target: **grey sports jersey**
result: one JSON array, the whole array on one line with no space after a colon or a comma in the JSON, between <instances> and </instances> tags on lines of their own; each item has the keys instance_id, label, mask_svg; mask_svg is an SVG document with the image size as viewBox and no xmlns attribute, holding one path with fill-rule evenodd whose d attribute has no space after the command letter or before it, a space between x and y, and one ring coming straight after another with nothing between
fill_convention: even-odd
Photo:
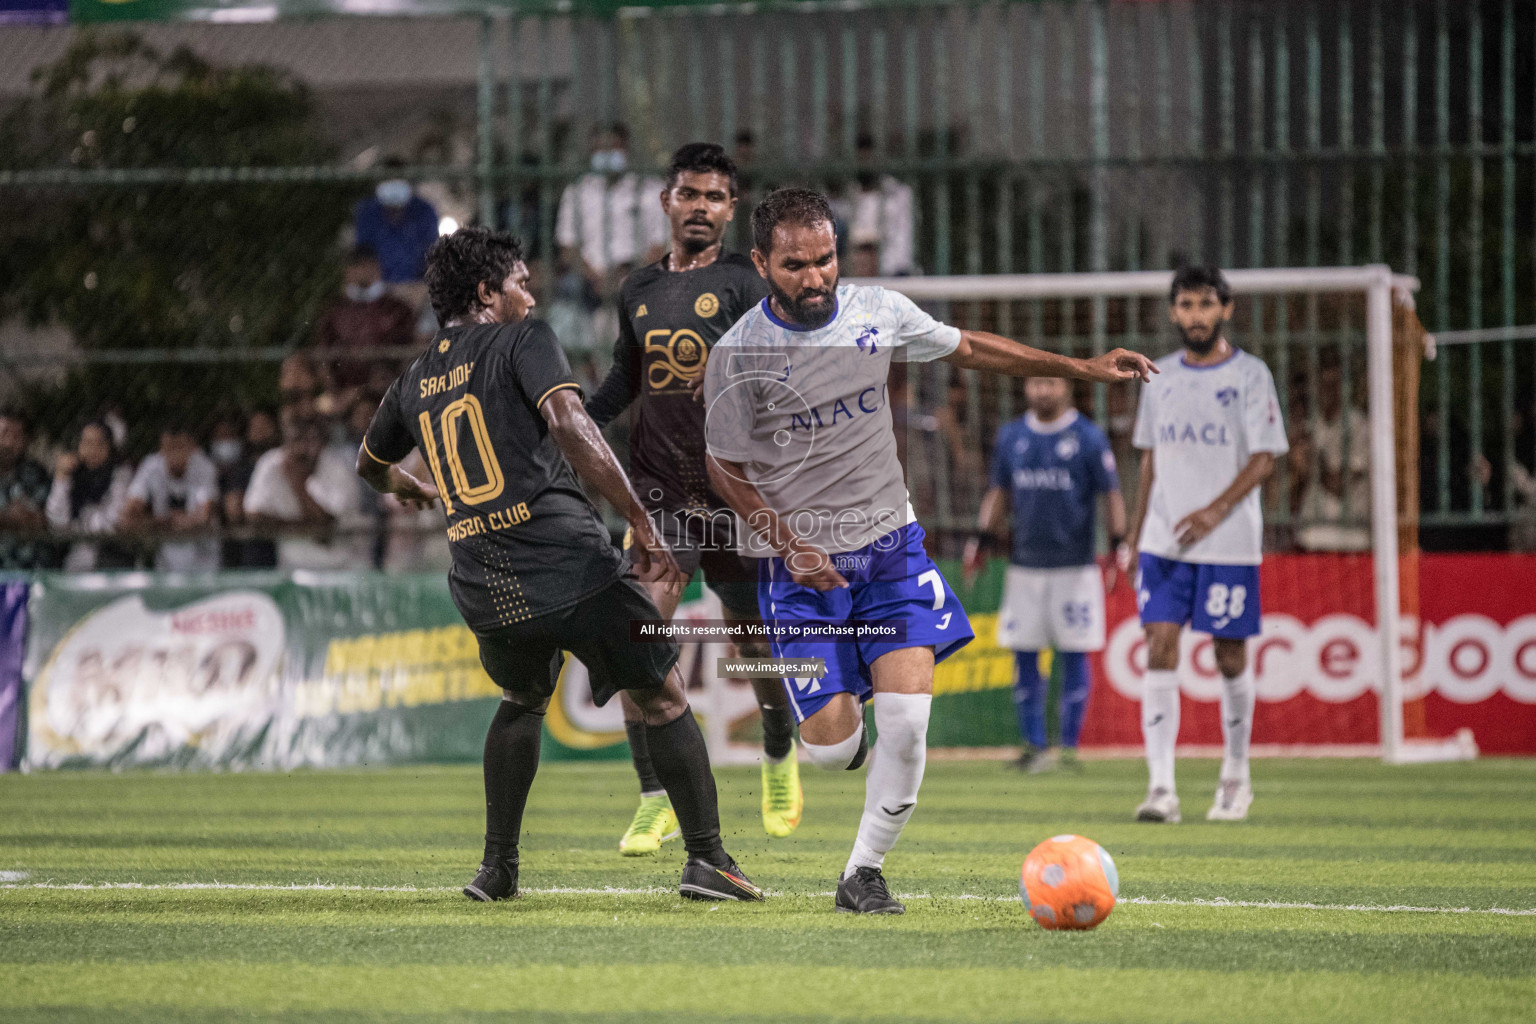
<instances>
[{"instance_id":1,"label":"grey sports jersey","mask_svg":"<svg viewBox=\"0 0 1536 1024\"><path fill-rule=\"evenodd\" d=\"M712 347L705 370L706 438L710 454L742 465L766 502L796 534L832 553L852 551L909 522L911 511L898 457L886 389L891 360L922 362L944 357L959 347L960 330L937 322L903 295L882 288L846 285L837 287L837 309L830 324L811 331L788 325L772 314L767 298L747 313ZM748 554L761 558L775 554L763 543L762 524L749 523L741 532Z\"/></svg>"}]
</instances>

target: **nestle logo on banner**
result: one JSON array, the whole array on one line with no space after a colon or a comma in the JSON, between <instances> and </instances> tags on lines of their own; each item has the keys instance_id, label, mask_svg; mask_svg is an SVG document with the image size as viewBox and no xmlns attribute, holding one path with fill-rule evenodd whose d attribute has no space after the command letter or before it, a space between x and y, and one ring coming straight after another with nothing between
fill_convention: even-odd
<instances>
[{"instance_id":1,"label":"nestle logo on banner","mask_svg":"<svg viewBox=\"0 0 1536 1024\"><path fill-rule=\"evenodd\" d=\"M1461 704L1480 703L1500 691L1516 702L1536 705L1536 616L1523 616L1503 627L1482 615L1457 615L1440 624L1419 622L1403 617L1403 669L1408 681L1406 696L1410 700L1431 692ZM1379 641L1372 625L1352 614L1331 614L1308 623L1286 613L1265 613L1262 635L1250 644L1259 700L1286 701L1304 691L1317 699L1334 703L1348 702L1380 688ZM1139 621L1133 615L1121 621L1112 633L1103 658L1107 677L1114 689L1129 699L1139 699L1146 662L1145 643ZM1222 688L1210 637L1186 632L1181 639L1180 680L1182 690L1195 700L1218 701Z\"/></svg>"},{"instance_id":2,"label":"nestle logo on banner","mask_svg":"<svg viewBox=\"0 0 1536 1024\"><path fill-rule=\"evenodd\" d=\"M212 611L204 611L192 613L174 613L170 619L173 632L181 634L203 634L241 631L253 629L257 623L255 609L245 608L236 610Z\"/></svg>"}]
</instances>

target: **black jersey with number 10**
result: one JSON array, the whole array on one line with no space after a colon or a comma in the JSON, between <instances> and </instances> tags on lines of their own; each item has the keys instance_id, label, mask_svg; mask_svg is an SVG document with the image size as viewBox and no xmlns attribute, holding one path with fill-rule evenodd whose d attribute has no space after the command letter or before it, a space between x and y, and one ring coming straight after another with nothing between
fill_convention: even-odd
<instances>
[{"instance_id":1,"label":"black jersey with number 10","mask_svg":"<svg viewBox=\"0 0 1536 1024\"><path fill-rule=\"evenodd\" d=\"M567 607L611 582L623 571L623 560L548 430L539 408L557 392L578 388L554 333L543 321L525 320L515 324L462 326L439 331L429 346L391 386L370 424L364 443L366 455L382 463L396 463L418 447L440 492L453 559L449 580L455 603L471 628L490 628L515 623Z\"/></svg>"}]
</instances>

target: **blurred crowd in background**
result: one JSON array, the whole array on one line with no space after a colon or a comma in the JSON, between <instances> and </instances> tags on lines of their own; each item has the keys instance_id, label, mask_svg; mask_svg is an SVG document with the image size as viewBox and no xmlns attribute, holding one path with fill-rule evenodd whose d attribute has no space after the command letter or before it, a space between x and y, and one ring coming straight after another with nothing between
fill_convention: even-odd
<instances>
[{"instance_id":1,"label":"blurred crowd in background","mask_svg":"<svg viewBox=\"0 0 1536 1024\"><path fill-rule=\"evenodd\" d=\"M450 561L436 512L410 512L361 483L353 468L359 443L384 392L412 354L437 328L423 282L426 252L435 239L473 218L469 208L446 184L388 177L354 207L340 292L322 307L306 345L283 360L277 370L277 404L226 408L209 423L178 418L173 411L138 437L157 436L154 450L134 453L121 405L107 401L64 436L45 436L19 407L0 410L0 569L208 571L218 569L442 569ZM553 325L584 388L593 389L607 369L618 324L613 304L626 274L663 256L669 234L659 203L662 179L629 169L629 129L613 122L590 134L590 169L563 188L554 227L554 278L532 282L542 316ZM845 271L864 276L914 273L912 188L871 168L835 198ZM537 213L512 201L500 210L501 226L520 235L535 273L547 264ZM743 248L750 205L773 186L751 176L754 146L750 131L735 137L733 150L745 173L735 240ZM871 163L872 140L859 139L861 162ZM979 457L959 446L965 475ZM383 163L386 173L404 162L393 157Z\"/></svg>"},{"instance_id":2,"label":"blurred crowd in background","mask_svg":"<svg viewBox=\"0 0 1536 1024\"><path fill-rule=\"evenodd\" d=\"M208 423L179 418L174 411L136 436L159 439L153 450L133 451L122 407L108 400L64 436L42 436L18 408L0 411L0 568L88 570L342 569L439 570L449 561L437 511L410 512L362 484L353 469L359 443L384 392L403 366L436 329L423 280L426 252L434 240L474 216L449 187L389 176L356 206L347 232L341 290L320 308L303 345L277 365L275 404L227 407ZM658 201L662 180L630 169L628 128L613 122L591 132L588 170L562 189L552 239L541 238L537 212L508 201L497 220L524 239L541 316L554 326L579 380L590 392L606 372L618 323L613 303L628 272L663 256L669 235ZM1270 482L1265 505L1285 510L1269 533L1271 547L1360 552L1370 548L1369 423L1363 408L1363 368L1326 349L1315 367L1295 371L1289 381L1291 450L1285 474ZM1008 410L1023 411L1022 390L978 409L961 374L940 366L937 386L915 387L898 371L890 392L900 451L919 514L942 510L951 522L967 522L983 492L990 441ZM859 174L833 197L844 276L901 276L923 272L914 257L913 188L874 166L872 140L858 138ZM1425 546L1536 548L1536 481L1524 466L1536 464L1536 422L1517 416L1513 462L1490 458L1450 424L1449 484L1462 512L1474 479L1495 508L1510 488L1522 514L1510 525L1428 535ZM1129 487L1134 487L1134 390L1115 386L1106 392L1107 429ZM750 206L775 185L754 173L753 135L742 130L732 142L742 173L741 205L729 241L744 250ZM1437 480L1439 452L1425 445L1420 477ZM620 421L612 437L622 452L626 429ZM1094 397L1083 389L1077 404L1091 411ZM1424 486L1425 508L1435 500L1434 487Z\"/></svg>"}]
</instances>

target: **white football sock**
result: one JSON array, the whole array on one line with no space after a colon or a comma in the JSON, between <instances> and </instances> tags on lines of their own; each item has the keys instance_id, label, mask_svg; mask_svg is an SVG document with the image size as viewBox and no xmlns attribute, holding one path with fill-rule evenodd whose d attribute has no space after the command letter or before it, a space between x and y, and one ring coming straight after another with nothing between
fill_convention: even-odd
<instances>
[{"instance_id":1,"label":"white football sock","mask_svg":"<svg viewBox=\"0 0 1536 1024\"><path fill-rule=\"evenodd\" d=\"M1246 669L1234 678L1224 678L1220 699L1224 745L1224 755L1220 777L1224 781L1236 780L1245 783L1250 782L1249 755L1255 699L1255 686L1251 669Z\"/></svg>"},{"instance_id":2,"label":"white football sock","mask_svg":"<svg viewBox=\"0 0 1536 1024\"><path fill-rule=\"evenodd\" d=\"M870 753L866 783L866 802L854 847L843 874L848 877L857 867L881 867L885 856L897 841L914 808L926 765L926 736L932 701L931 695L916 694L877 693L873 698L877 739Z\"/></svg>"},{"instance_id":3,"label":"white football sock","mask_svg":"<svg viewBox=\"0 0 1536 1024\"><path fill-rule=\"evenodd\" d=\"M1145 674L1141 707L1142 711L1142 727L1149 773L1149 789L1175 790L1174 757L1179 728L1180 706L1177 670L1148 670Z\"/></svg>"}]
</instances>

